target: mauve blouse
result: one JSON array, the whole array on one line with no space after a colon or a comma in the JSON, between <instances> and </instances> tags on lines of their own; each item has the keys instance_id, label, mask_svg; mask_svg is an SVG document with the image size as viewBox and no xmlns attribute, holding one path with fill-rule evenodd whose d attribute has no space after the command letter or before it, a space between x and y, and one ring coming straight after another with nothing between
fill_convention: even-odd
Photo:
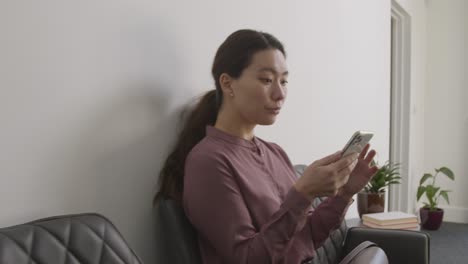
<instances>
[{"instance_id":1,"label":"mauve blouse","mask_svg":"<svg viewBox=\"0 0 468 264\"><path fill-rule=\"evenodd\" d=\"M204 264L233 263L285 263L298 264L313 257L316 249L322 244L333 230L338 228L350 203L339 196L328 198L315 210L311 208L311 202L293 187L296 178L293 166L284 150L276 144L254 137L251 141L233 136L211 126L206 127L206 136L191 151L186 159L185 168L183 202L186 215L197 231L200 251Z\"/></svg>"}]
</instances>

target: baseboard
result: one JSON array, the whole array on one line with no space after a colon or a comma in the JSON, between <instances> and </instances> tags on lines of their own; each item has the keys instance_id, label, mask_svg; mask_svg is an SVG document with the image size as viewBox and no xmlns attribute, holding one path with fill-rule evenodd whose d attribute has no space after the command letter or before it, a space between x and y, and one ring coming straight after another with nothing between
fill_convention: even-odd
<instances>
[{"instance_id":1,"label":"baseboard","mask_svg":"<svg viewBox=\"0 0 468 264\"><path fill-rule=\"evenodd\" d=\"M461 207L457 207L447 206L446 207L442 207L444 210L444 221L449 222L464 223L468 223L468 208Z\"/></svg>"}]
</instances>

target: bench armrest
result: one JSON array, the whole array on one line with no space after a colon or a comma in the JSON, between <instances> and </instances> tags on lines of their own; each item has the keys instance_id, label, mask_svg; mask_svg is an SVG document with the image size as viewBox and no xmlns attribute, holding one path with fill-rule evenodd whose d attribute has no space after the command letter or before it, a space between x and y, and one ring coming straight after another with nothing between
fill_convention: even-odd
<instances>
[{"instance_id":1,"label":"bench armrest","mask_svg":"<svg viewBox=\"0 0 468 264\"><path fill-rule=\"evenodd\" d=\"M430 236L426 233L418 231L402 230L376 229L360 227L352 227L347 232L343 248L344 256L363 241L370 241L375 243L386 252L389 262L390 263L403 263L428 264L430 256Z\"/></svg>"}]
</instances>

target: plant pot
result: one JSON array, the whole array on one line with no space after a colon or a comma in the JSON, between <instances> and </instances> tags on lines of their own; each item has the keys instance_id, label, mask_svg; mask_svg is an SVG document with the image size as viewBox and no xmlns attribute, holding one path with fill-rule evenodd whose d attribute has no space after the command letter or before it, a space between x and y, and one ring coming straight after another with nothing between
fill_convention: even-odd
<instances>
[{"instance_id":1,"label":"plant pot","mask_svg":"<svg viewBox=\"0 0 468 264\"><path fill-rule=\"evenodd\" d=\"M363 191L358 193L358 205L357 203L359 216L361 219L362 215L362 214L383 212L385 207L385 192L373 193Z\"/></svg>"},{"instance_id":2,"label":"plant pot","mask_svg":"<svg viewBox=\"0 0 468 264\"><path fill-rule=\"evenodd\" d=\"M420 208L420 213L421 225L423 229L432 230L438 230L440 227L443 220L444 210L440 208L436 208L436 210L432 211L431 212L429 208L423 207L424 208Z\"/></svg>"}]
</instances>

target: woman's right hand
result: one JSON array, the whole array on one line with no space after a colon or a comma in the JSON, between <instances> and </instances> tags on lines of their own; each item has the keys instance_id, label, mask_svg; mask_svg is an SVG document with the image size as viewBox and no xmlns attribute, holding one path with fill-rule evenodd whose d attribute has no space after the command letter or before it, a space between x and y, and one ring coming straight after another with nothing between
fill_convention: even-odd
<instances>
[{"instance_id":1,"label":"woman's right hand","mask_svg":"<svg viewBox=\"0 0 468 264\"><path fill-rule=\"evenodd\" d=\"M305 169L303 174L296 182L294 186L296 190L304 194L311 200L316 197L323 196L335 196L339 190L348 180L349 176L357 162L358 154L351 154L341 158L341 150L333 154L316 161L311 164Z\"/></svg>"}]
</instances>

